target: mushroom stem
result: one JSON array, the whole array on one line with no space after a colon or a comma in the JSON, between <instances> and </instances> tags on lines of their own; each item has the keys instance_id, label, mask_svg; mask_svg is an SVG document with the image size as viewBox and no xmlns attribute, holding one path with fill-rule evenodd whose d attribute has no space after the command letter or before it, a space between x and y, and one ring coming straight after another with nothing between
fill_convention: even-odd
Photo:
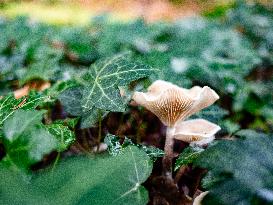
<instances>
[{"instance_id":1,"label":"mushroom stem","mask_svg":"<svg viewBox=\"0 0 273 205\"><path fill-rule=\"evenodd\" d=\"M164 148L165 156L164 155L162 163L163 169L163 175L164 175L169 178L172 179L172 165L173 153L174 137L173 139L175 129L173 128L175 127L167 127L166 134L166 139Z\"/></svg>"}]
</instances>

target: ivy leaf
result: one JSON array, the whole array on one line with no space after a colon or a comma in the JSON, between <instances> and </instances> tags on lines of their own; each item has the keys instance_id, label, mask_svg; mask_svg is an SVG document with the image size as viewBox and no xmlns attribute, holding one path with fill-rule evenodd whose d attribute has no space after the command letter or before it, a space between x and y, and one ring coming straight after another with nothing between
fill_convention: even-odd
<instances>
[{"instance_id":1,"label":"ivy leaf","mask_svg":"<svg viewBox=\"0 0 273 205\"><path fill-rule=\"evenodd\" d=\"M261 137L259 136L263 137L261 136L265 137L267 135L264 133L254 131L256 130L246 129L242 129L234 133L235 136L241 138L246 139L244 138L251 137Z\"/></svg>"},{"instance_id":2,"label":"ivy leaf","mask_svg":"<svg viewBox=\"0 0 273 205\"><path fill-rule=\"evenodd\" d=\"M226 130L227 133L231 134L239 130L240 128L239 124L235 123L230 120L224 120L221 124L222 129L225 130Z\"/></svg>"},{"instance_id":3,"label":"ivy leaf","mask_svg":"<svg viewBox=\"0 0 273 205\"><path fill-rule=\"evenodd\" d=\"M176 161L175 166L175 171L179 169L181 166L186 165L193 163L193 161L197 159L199 156L204 150L205 149L195 146L197 147L190 147L192 146L185 148L182 153L181 153Z\"/></svg>"},{"instance_id":4,"label":"ivy leaf","mask_svg":"<svg viewBox=\"0 0 273 205\"><path fill-rule=\"evenodd\" d=\"M81 120L81 124L80 126L82 129L91 127L95 125L98 121L103 119L107 116L109 112L107 111L101 110L94 107L95 108L93 108L82 116Z\"/></svg>"},{"instance_id":5,"label":"ivy leaf","mask_svg":"<svg viewBox=\"0 0 273 205\"><path fill-rule=\"evenodd\" d=\"M205 119L211 122L215 123L219 123L219 121L223 120L223 118L229 113L226 110L216 105L213 105L197 113L190 117L193 119L198 118L200 118Z\"/></svg>"},{"instance_id":6,"label":"ivy leaf","mask_svg":"<svg viewBox=\"0 0 273 205\"><path fill-rule=\"evenodd\" d=\"M20 79L20 85L22 85L33 80L42 80L47 81L51 80L59 69L57 62L54 60L49 60L45 59L47 60L42 60L38 62L32 64L26 72L24 76Z\"/></svg>"},{"instance_id":7,"label":"ivy leaf","mask_svg":"<svg viewBox=\"0 0 273 205\"><path fill-rule=\"evenodd\" d=\"M107 151L108 149L109 154L115 156L119 154L122 148L122 146L119 141L119 138L116 136L108 133L105 138L104 141L104 142L107 146Z\"/></svg>"},{"instance_id":8,"label":"ivy leaf","mask_svg":"<svg viewBox=\"0 0 273 205\"><path fill-rule=\"evenodd\" d=\"M148 66L129 62L124 55L117 55L112 58L109 58L103 61L101 61L93 65L89 71L88 76L86 76L87 85L83 91L83 97L82 106L84 111L88 111L94 107L94 106L100 109L112 111L121 112L125 110L125 106L122 99L118 86L122 86L126 85L132 81L142 78L146 77L155 71Z\"/></svg>"},{"instance_id":9,"label":"ivy leaf","mask_svg":"<svg viewBox=\"0 0 273 205\"><path fill-rule=\"evenodd\" d=\"M108 133L105 138L104 141L105 144L107 144L107 147L109 154L115 156L119 154L125 148L129 146L136 146L140 149L144 151L150 158L154 162L157 158L165 156L164 155L164 151L158 148L151 146L147 146L140 144L134 144L129 138L125 137L125 138L122 145L120 142L120 141L119 137L116 136Z\"/></svg>"},{"instance_id":10,"label":"ivy leaf","mask_svg":"<svg viewBox=\"0 0 273 205\"><path fill-rule=\"evenodd\" d=\"M152 169L152 165L148 156L136 147L128 146L122 153L115 157L111 156L104 157L100 156L93 159L85 157L74 157L62 162L55 167L54 172L43 172L34 177L27 183L10 171L0 167L0 179L1 204L11 205L18 204L27 205L46 204L50 205L57 204L72 205L70 204L93 205L103 205L109 204L122 205L126 204L139 205L147 204L149 199L147 190L141 184L150 176Z\"/></svg>"},{"instance_id":11,"label":"ivy leaf","mask_svg":"<svg viewBox=\"0 0 273 205\"><path fill-rule=\"evenodd\" d=\"M19 105L19 102L14 98L12 94L9 95L2 98L0 98L0 127L2 127L4 122L15 112L15 108Z\"/></svg>"},{"instance_id":12,"label":"ivy leaf","mask_svg":"<svg viewBox=\"0 0 273 205\"><path fill-rule=\"evenodd\" d=\"M18 111L14 113L14 114L11 118L7 119L3 127L3 131L6 139L10 141L14 141L21 133L27 130L30 126L39 124L41 122L43 115L44 112L32 111L33 110L25 112L27 111L18 110ZM22 118L25 117L25 119Z\"/></svg>"},{"instance_id":13,"label":"ivy leaf","mask_svg":"<svg viewBox=\"0 0 273 205\"><path fill-rule=\"evenodd\" d=\"M94 107L90 110L86 112L83 109L81 105L82 101L82 95L83 87L74 87L66 90L59 95L59 99L61 102L63 106L65 111L74 116L81 116L80 125L81 128L88 128L94 126L98 121L100 119L102 120L108 113L108 111L98 109Z\"/></svg>"},{"instance_id":14,"label":"ivy leaf","mask_svg":"<svg viewBox=\"0 0 273 205\"><path fill-rule=\"evenodd\" d=\"M194 163L196 165L208 169L213 180L209 183L209 193L208 195L202 203L211 205L216 204L234 205L235 204L271 204L273 203L271 195L273 188L273 179L272 175L273 165L273 140L272 136L258 135L260 136L248 136L244 139L240 139L232 141L221 141L205 150ZM252 203L255 201L259 201L261 203Z\"/></svg>"},{"instance_id":15,"label":"ivy leaf","mask_svg":"<svg viewBox=\"0 0 273 205\"><path fill-rule=\"evenodd\" d=\"M34 53L33 60L33 62L29 65L25 71L25 72L19 80L19 81L21 85L33 80L42 80L46 81L53 80L57 74L57 72L61 70L59 63L63 56L63 52L62 49L56 49L49 45L37 43L37 48Z\"/></svg>"},{"instance_id":16,"label":"ivy leaf","mask_svg":"<svg viewBox=\"0 0 273 205\"><path fill-rule=\"evenodd\" d=\"M74 129L76 126L79 120L79 118L67 118L63 120L58 120L54 121L54 124L58 124L69 127L70 129Z\"/></svg>"},{"instance_id":17,"label":"ivy leaf","mask_svg":"<svg viewBox=\"0 0 273 205\"><path fill-rule=\"evenodd\" d=\"M41 122L42 116L44 112L40 111L31 111L17 110L11 117L5 121L3 129L3 142L6 152L5 160L11 162L17 166L26 169L32 164L41 160L44 155L47 154L56 148L57 143L55 139L44 127Z\"/></svg>"},{"instance_id":18,"label":"ivy leaf","mask_svg":"<svg viewBox=\"0 0 273 205\"><path fill-rule=\"evenodd\" d=\"M54 84L49 88L44 91L44 94L48 96L50 96L51 101L49 102L53 102L57 99L61 92L70 88L78 86L78 85L75 81L71 80L67 80L69 81L60 81Z\"/></svg>"},{"instance_id":19,"label":"ivy leaf","mask_svg":"<svg viewBox=\"0 0 273 205\"><path fill-rule=\"evenodd\" d=\"M19 99L15 99L12 93L2 98L0 98L0 128L2 127L4 123L16 110L21 109L26 110L30 110L35 108L43 102L43 101L47 99L47 96L43 96L34 92L31 92L28 97L23 97Z\"/></svg>"},{"instance_id":20,"label":"ivy leaf","mask_svg":"<svg viewBox=\"0 0 273 205\"><path fill-rule=\"evenodd\" d=\"M60 152L65 151L75 140L75 135L72 131L68 129L69 128L60 124L51 124L46 126L50 134L52 134L56 138L58 143L57 144L57 151Z\"/></svg>"},{"instance_id":21,"label":"ivy leaf","mask_svg":"<svg viewBox=\"0 0 273 205\"><path fill-rule=\"evenodd\" d=\"M44 95L39 93L35 91L30 91L29 95L24 98L24 97L19 99L21 104L22 101L20 101L26 98L25 102L16 109L18 109L19 108L25 110L29 110L34 109L50 99L50 96Z\"/></svg>"},{"instance_id":22,"label":"ivy leaf","mask_svg":"<svg viewBox=\"0 0 273 205\"><path fill-rule=\"evenodd\" d=\"M83 94L82 93L83 87L79 87L78 85L78 87L74 87L64 90L58 97L58 98L61 102L63 106L65 111L70 114L74 116L80 116L84 113L82 109L81 102Z\"/></svg>"},{"instance_id":23,"label":"ivy leaf","mask_svg":"<svg viewBox=\"0 0 273 205\"><path fill-rule=\"evenodd\" d=\"M108 111L116 111L120 112L125 110L125 100L121 97L119 87L124 86L134 80L145 77L154 72L154 70L147 66L142 65L129 62L124 55L119 55L99 62L93 65L89 71L82 74L82 78L78 79L82 86L74 87L68 89L64 91L59 95L59 99L63 105L66 112L75 116L81 116L81 128L87 128L92 126L100 119L102 120L108 113Z\"/></svg>"},{"instance_id":24,"label":"ivy leaf","mask_svg":"<svg viewBox=\"0 0 273 205\"><path fill-rule=\"evenodd\" d=\"M163 157L165 153L164 152L164 151L160 149L153 146L147 146L139 144L137 146L141 149L146 152L146 154L150 157L152 161L156 161L157 158Z\"/></svg>"},{"instance_id":25,"label":"ivy leaf","mask_svg":"<svg viewBox=\"0 0 273 205\"><path fill-rule=\"evenodd\" d=\"M93 46L94 44L90 35L89 31L87 30L88 28L83 29L74 27L74 28L69 30L69 33L67 29L64 29L60 36L59 34L56 38L62 38L58 40L64 41L65 45L67 48L67 55L72 55L73 59L72 60L80 63L89 64L99 57L95 47Z\"/></svg>"},{"instance_id":26,"label":"ivy leaf","mask_svg":"<svg viewBox=\"0 0 273 205\"><path fill-rule=\"evenodd\" d=\"M214 186L213 185L222 181L226 180L226 179L228 176L228 174L224 174L220 175L217 173L217 174L214 172L208 171L206 175L204 177L201 182L202 187L206 189L209 189Z\"/></svg>"}]
</instances>

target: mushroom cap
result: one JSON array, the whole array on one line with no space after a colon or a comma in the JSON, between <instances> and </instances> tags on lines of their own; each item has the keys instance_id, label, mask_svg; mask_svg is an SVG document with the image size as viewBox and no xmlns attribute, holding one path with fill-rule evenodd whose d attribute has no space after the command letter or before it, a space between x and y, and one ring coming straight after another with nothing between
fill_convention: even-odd
<instances>
[{"instance_id":1,"label":"mushroom cap","mask_svg":"<svg viewBox=\"0 0 273 205\"><path fill-rule=\"evenodd\" d=\"M203 87L195 86L190 89L181 88L169 82L157 80L149 87L147 93L139 92L135 92L132 98L138 104L143 106L152 112L167 126L174 126L176 122L180 121L206 107L214 103L219 97L216 92L207 86Z\"/></svg>"},{"instance_id":2,"label":"mushroom cap","mask_svg":"<svg viewBox=\"0 0 273 205\"><path fill-rule=\"evenodd\" d=\"M209 192L210 191L207 191L203 192L196 197L193 202L193 205L202 205L202 201L204 198Z\"/></svg>"},{"instance_id":3,"label":"mushroom cap","mask_svg":"<svg viewBox=\"0 0 273 205\"><path fill-rule=\"evenodd\" d=\"M194 144L201 145L206 144L214 140L214 136L221 128L217 125L206 120L202 119L196 119L192 120L182 121L176 124L174 133L174 137L175 139Z\"/></svg>"}]
</instances>

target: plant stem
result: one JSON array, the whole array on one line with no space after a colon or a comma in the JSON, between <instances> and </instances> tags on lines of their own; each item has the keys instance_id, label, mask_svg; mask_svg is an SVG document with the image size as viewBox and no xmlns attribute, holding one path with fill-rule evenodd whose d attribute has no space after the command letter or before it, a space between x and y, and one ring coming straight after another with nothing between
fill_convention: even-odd
<instances>
[{"instance_id":1,"label":"plant stem","mask_svg":"<svg viewBox=\"0 0 273 205\"><path fill-rule=\"evenodd\" d=\"M98 127L98 137L97 144L97 148L96 152L98 152L100 147L101 136L102 132L102 113L100 109L98 109L99 124Z\"/></svg>"},{"instance_id":2,"label":"plant stem","mask_svg":"<svg viewBox=\"0 0 273 205\"><path fill-rule=\"evenodd\" d=\"M55 160L53 166L51 170L51 172L53 172L60 158L61 153L59 152L58 152Z\"/></svg>"},{"instance_id":3,"label":"plant stem","mask_svg":"<svg viewBox=\"0 0 273 205\"><path fill-rule=\"evenodd\" d=\"M164 175L169 178L172 179L172 166L173 152L174 138L173 140L174 131L175 131L174 127L167 127L166 134L166 139L164 148L165 156L164 155L162 163L163 169L163 175Z\"/></svg>"},{"instance_id":4,"label":"plant stem","mask_svg":"<svg viewBox=\"0 0 273 205\"><path fill-rule=\"evenodd\" d=\"M174 179L174 183L177 184L182 176L184 175L188 168L189 167L184 165L180 167L179 170L176 175Z\"/></svg>"}]
</instances>

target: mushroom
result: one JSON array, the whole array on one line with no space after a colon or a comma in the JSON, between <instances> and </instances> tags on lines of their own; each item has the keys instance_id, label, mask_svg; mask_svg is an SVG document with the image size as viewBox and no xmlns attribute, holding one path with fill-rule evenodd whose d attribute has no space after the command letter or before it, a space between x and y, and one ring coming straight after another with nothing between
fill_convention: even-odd
<instances>
[{"instance_id":1,"label":"mushroom","mask_svg":"<svg viewBox=\"0 0 273 205\"><path fill-rule=\"evenodd\" d=\"M193 119L195 120L190 120L178 122L175 126L175 129L173 137L178 140L179 140L193 144L199 145L203 145L208 143L214 140L214 136L221 128L217 125L206 120L202 119Z\"/></svg>"},{"instance_id":2,"label":"mushroom","mask_svg":"<svg viewBox=\"0 0 273 205\"><path fill-rule=\"evenodd\" d=\"M193 88L189 89L182 88L169 82L161 80L157 80L149 87L147 93L139 92L134 92L132 99L138 104L143 106L152 112L160 119L163 124L167 126L165 148L164 146L165 155L163 159L163 171L166 176L171 177L172 173L172 165L174 136L175 132L176 123L182 121L186 118L204 108L209 106L215 102L219 97L216 92L207 86L205 86L202 88L198 86L194 86Z\"/></svg>"},{"instance_id":3,"label":"mushroom","mask_svg":"<svg viewBox=\"0 0 273 205\"><path fill-rule=\"evenodd\" d=\"M202 88L198 86L188 89L181 88L171 83L161 80L157 80L149 87L147 93L139 92L135 92L132 98L138 104L143 106L155 114L162 122L164 124L169 127L173 127L176 122L183 120L189 116L209 106L215 102L219 97L216 92L207 86L205 86Z\"/></svg>"}]
</instances>

